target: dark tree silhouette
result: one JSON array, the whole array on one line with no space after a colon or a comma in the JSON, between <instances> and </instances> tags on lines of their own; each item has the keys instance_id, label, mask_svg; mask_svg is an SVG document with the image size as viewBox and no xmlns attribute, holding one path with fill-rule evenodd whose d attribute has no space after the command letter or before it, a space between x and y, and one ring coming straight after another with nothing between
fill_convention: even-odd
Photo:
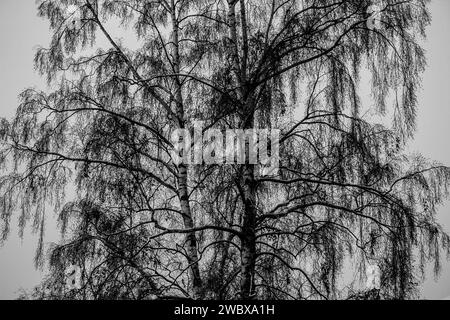
<instances>
[{"instance_id":1,"label":"dark tree silhouette","mask_svg":"<svg viewBox=\"0 0 450 320\"><path fill-rule=\"evenodd\" d=\"M38 49L34 64L51 85L51 93L30 89L23 91L15 119L1 121L1 163L6 172L0 180L3 239L7 237L12 214L19 211L21 232L29 220L40 235L36 258L37 266L49 261L50 273L33 295L38 298L131 299L178 298L206 299L257 298L263 299L412 298L424 275L425 264L433 262L438 273L441 247L449 251L449 239L435 219L436 209L447 194L450 170L418 155L406 156L404 147L414 134L418 90L426 59L419 43L430 20L426 0L380 0L381 28L368 28L370 0L348 0L42 0L39 5L39 15L49 20L53 35L49 48ZM280 167L277 175L261 176L255 164L216 165L175 163L171 157L171 134L177 129L191 128L195 121L203 121L205 129L280 129ZM381 287L367 292L354 280L349 287L339 286L339 279L350 264L363 279L367 264L376 264L381 270ZM51 208L57 213L63 240L44 254L45 221ZM68 265L81 267L81 287L73 288L66 284ZM370 75L371 99L360 99L362 76ZM133 44L124 45L120 38L130 39Z\"/></svg>"}]
</instances>

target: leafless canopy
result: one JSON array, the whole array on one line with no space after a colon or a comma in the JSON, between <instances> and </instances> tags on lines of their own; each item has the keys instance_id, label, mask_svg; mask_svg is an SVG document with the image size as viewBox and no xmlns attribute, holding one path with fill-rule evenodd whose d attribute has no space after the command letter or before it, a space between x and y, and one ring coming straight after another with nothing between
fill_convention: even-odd
<instances>
[{"instance_id":1,"label":"leafless canopy","mask_svg":"<svg viewBox=\"0 0 450 320\"><path fill-rule=\"evenodd\" d=\"M51 85L52 93L30 89L23 91L15 119L0 121L1 152L0 162L5 170L0 180L3 239L8 233L12 213L19 213L21 231L29 221L40 236L36 258L37 266L48 260L51 274L34 293L39 298L132 299L176 298L199 299L328 299L366 296L355 281L344 287L340 281L345 266L364 277L365 265L376 263L382 270L380 298L409 298L420 283L426 262L433 262L438 273L441 248L449 249L449 239L435 220L436 207L447 194L450 170L418 156L405 156L404 149L414 132L417 101L416 94L425 65L424 53L419 43L430 20L426 0L380 0L382 17L381 29L367 28L369 0L42 0L37 12L51 23L52 39L49 47L37 50L34 64ZM254 165L175 165L170 158L170 135L175 129L190 128L195 120L205 121L205 128L229 129L280 128L280 172L275 176L259 176ZM44 253L45 222L53 208L57 215L63 240ZM78 290L66 287L65 269L72 263L82 267L82 286ZM372 106L360 99L361 76L369 74ZM388 119L376 124L375 117Z\"/></svg>"}]
</instances>

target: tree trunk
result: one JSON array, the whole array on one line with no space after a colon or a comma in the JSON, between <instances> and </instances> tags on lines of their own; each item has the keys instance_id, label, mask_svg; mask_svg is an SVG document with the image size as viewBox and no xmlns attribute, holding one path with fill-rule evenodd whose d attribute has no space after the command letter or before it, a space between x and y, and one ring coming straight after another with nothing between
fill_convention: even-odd
<instances>
[{"instance_id":1,"label":"tree trunk","mask_svg":"<svg viewBox=\"0 0 450 320\"><path fill-rule=\"evenodd\" d=\"M200 299L202 296L202 283L199 266L199 261L197 249L197 241L195 232L191 232L186 235L186 240L185 244L187 255L187 261L189 265L191 284L194 299ZM189 199L189 193L187 184L188 170L187 164L181 163L178 167L178 193L180 202L180 206L183 217L184 229L194 229L194 224ZM179 36L178 34L179 28L176 13L176 8L174 0L171 0L171 9L173 45L174 46L173 55L173 70L175 74L180 74ZM179 78L177 75L174 80L176 93L175 95L176 111L180 130L185 128L184 109L182 93L182 86Z\"/></svg>"},{"instance_id":2,"label":"tree trunk","mask_svg":"<svg viewBox=\"0 0 450 320\"><path fill-rule=\"evenodd\" d=\"M253 164L248 163L243 165L243 182L241 196L243 201L244 209L242 220L241 253L241 276L240 291L241 299L250 299L254 298L254 283L256 252L256 187ZM247 69L248 49L247 20L244 0L228 0L228 19L230 36L233 46L233 55L234 69L236 80L239 84L240 90L238 90L239 98L245 110L243 110L242 127L245 129L253 129L254 109L252 103L251 95L247 87ZM235 9L237 2L240 2L240 14L242 41L242 56L240 56L239 42ZM246 147L246 163L249 159L249 151Z\"/></svg>"},{"instance_id":3,"label":"tree trunk","mask_svg":"<svg viewBox=\"0 0 450 320\"><path fill-rule=\"evenodd\" d=\"M256 250L256 188L254 176L254 165L250 164L246 164L244 170L244 213L242 227L242 231L243 235L241 239L241 299L252 299L254 296L254 276L255 272Z\"/></svg>"},{"instance_id":4,"label":"tree trunk","mask_svg":"<svg viewBox=\"0 0 450 320\"><path fill-rule=\"evenodd\" d=\"M197 249L197 240L194 232L191 232L186 235L186 242L187 260L190 267L190 275L192 282L192 289L194 298L198 299L202 297L202 282L200 274L199 265L198 261L199 261ZM182 164L179 167L178 188L180 201L180 205L183 216L184 228L189 229L194 228L194 222L192 217L187 186L187 169L186 165Z\"/></svg>"}]
</instances>

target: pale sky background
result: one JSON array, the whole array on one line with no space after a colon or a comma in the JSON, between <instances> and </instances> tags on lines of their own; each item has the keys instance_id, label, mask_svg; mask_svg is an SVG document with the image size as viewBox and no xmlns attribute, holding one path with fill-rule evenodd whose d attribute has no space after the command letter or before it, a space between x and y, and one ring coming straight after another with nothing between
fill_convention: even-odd
<instances>
[{"instance_id":1,"label":"pale sky background","mask_svg":"<svg viewBox=\"0 0 450 320\"><path fill-rule=\"evenodd\" d=\"M450 46L449 42L450 26L450 0L431 0L432 25L428 29L428 38L423 47L427 50L428 66L423 78L423 89L419 96L420 104L418 115L418 128L415 140L411 145L411 150L416 150L429 158L450 166ZM18 104L17 97L22 90L29 87L45 88L45 83L33 69L33 59L35 50L38 45L48 46L50 38L47 21L36 17L36 6L34 0L0 0L0 117L11 118ZM0 249L0 299L13 299L17 297L21 288L28 290L39 283L43 275L40 271L34 270L33 259L38 238L27 229L23 241L17 237L17 224L13 219L11 236ZM422 297L429 299L437 299L450 298L450 262L444 259L441 277L436 280L431 274L422 287ZM450 233L450 203L447 203L439 212L438 220ZM46 242L57 241L53 224L48 224Z\"/></svg>"}]
</instances>

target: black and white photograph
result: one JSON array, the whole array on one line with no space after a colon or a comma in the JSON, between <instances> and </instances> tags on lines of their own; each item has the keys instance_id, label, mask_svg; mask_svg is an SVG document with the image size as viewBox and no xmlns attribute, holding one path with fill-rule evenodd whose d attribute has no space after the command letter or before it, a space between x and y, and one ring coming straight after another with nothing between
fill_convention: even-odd
<instances>
[{"instance_id":1,"label":"black and white photograph","mask_svg":"<svg viewBox=\"0 0 450 320\"><path fill-rule=\"evenodd\" d=\"M218 318L222 315L240 315L253 320L279 313L278 301L320 301L450 300L450 0L0 0L0 300L140 300L146 303L169 302L171 319Z\"/></svg>"}]
</instances>

